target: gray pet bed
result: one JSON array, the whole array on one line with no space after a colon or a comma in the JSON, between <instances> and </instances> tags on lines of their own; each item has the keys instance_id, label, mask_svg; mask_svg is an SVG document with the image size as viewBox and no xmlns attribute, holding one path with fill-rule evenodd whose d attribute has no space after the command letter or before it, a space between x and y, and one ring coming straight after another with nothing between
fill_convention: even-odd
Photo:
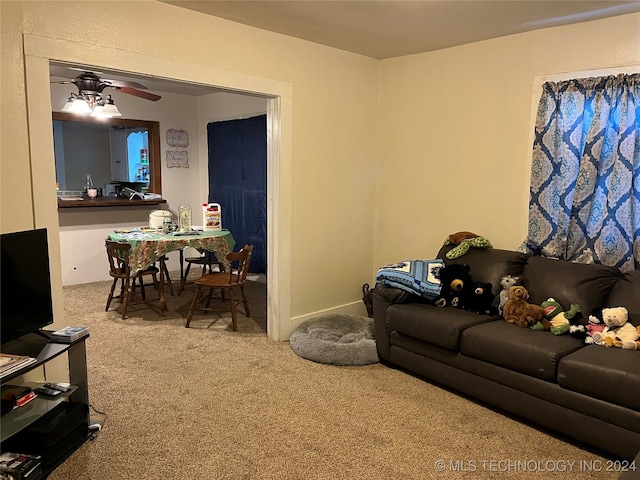
<instances>
[{"instance_id":1,"label":"gray pet bed","mask_svg":"<svg viewBox=\"0 0 640 480\"><path fill-rule=\"evenodd\" d=\"M303 358L321 363L337 365L365 365L379 362L374 336L373 319L366 317L333 314L313 318L302 322L290 336L290 345L293 351Z\"/></svg>"}]
</instances>

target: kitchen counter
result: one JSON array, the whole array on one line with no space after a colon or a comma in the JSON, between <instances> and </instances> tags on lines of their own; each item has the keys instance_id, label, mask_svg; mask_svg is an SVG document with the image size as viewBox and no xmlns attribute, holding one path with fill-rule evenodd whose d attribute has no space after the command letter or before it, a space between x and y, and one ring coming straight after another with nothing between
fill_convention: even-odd
<instances>
[{"instance_id":1,"label":"kitchen counter","mask_svg":"<svg viewBox=\"0 0 640 480\"><path fill-rule=\"evenodd\" d=\"M166 203L166 200L161 198L157 199L142 200L137 198L131 200L124 198L122 198L107 196L93 198L79 197L58 198L58 208L106 207L121 207L148 205L157 205Z\"/></svg>"}]
</instances>

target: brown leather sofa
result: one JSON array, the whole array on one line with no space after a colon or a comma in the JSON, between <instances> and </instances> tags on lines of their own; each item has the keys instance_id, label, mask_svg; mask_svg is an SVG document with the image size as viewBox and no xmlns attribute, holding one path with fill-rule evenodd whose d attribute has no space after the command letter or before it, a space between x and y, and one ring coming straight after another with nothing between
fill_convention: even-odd
<instances>
[{"instance_id":1,"label":"brown leather sofa","mask_svg":"<svg viewBox=\"0 0 640 480\"><path fill-rule=\"evenodd\" d=\"M380 360L388 366L397 367L455 389L477 399L626 460L632 460L640 449L640 352L586 344L569 335L556 336L547 331L537 331L510 324L499 317L479 314L451 307L437 307L399 290L377 284L373 300L376 343ZM519 252L495 249L471 249L461 257L450 261L444 256L451 246L444 246L438 254L447 263L467 263L470 267L473 280L493 283L493 294L498 293L501 278L506 275L521 275L530 295L529 302L538 305L552 296L566 309L577 302L584 313L580 321L585 322L589 312L598 307L623 306L627 308L630 322L635 326L640 325L640 271L621 274L617 269L601 265L589 265L529 256Z\"/></svg>"}]
</instances>

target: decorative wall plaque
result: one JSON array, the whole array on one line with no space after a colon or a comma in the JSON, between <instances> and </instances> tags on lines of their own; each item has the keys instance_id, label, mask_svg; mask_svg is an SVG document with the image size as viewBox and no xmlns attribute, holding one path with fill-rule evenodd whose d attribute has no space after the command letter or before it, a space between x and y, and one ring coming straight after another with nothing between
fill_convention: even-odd
<instances>
[{"instance_id":1,"label":"decorative wall plaque","mask_svg":"<svg viewBox=\"0 0 640 480\"><path fill-rule=\"evenodd\" d=\"M169 146L174 147L187 147L189 144L189 135L187 131L182 129L178 127L175 127L166 131L166 141Z\"/></svg>"},{"instance_id":2,"label":"decorative wall plaque","mask_svg":"<svg viewBox=\"0 0 640 480\"><path fill-rule=\"evenodd\" d=\"M178 150L174 151L166 150L166 164L168 168L178 167L189 168L188 151L184 150Z\"/></svg>"}]
</instances>

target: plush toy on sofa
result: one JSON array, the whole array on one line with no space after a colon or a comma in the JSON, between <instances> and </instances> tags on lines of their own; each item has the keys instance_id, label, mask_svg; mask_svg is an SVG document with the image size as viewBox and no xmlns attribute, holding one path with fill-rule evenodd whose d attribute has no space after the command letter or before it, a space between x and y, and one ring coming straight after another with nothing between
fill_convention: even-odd
<instances>
[{"instance_id":1,"label":"plush toy on sofa","mask_svg":"<svg viewBox=\"0 0 640 480\"><path fill-rule=\"evenodd\" d=\"M496 313L496 308L492 305L495 297L492 292L492 284L484 282L475 282L474 285L473 293L464 306L465 309L480 314L487 314L492 315Z\"/></svg>"},{"instance_id":2,"label":"plush toy on sofa","mask_svg":"<svg viewBox=\"0 0 640 480\"><path fill-rule=\"evenodd\" d=\"M584 341L587 344L595 344L594 337L593 339L594 334L602 332L604 330L605 326L601 319L594 317L590 317L588 322L586 326L586 333L587 335Z\"/></svg>"},{"instance_id":3,"label":"plush toy on sofa","mask_svg":"<svg viewBox=\"0 0 640 480\"><path fill-rule=\"evenodd\" d=\"M439 276L441 287L440 296L436 299L435 304L437 307L452 306L461 309L473 293L473 282L470 273L470 266L466 264L450 264L440 269Z\"/></svg>"},{"instance_id":4,"label":"plush toy on sofa","mask_svg":"<svg viewBox=\"0 0 640 480\"><path fill-rule=\"evenodd\" d=\"M603 322L606 325L602 332L594 332L593 337L594 343L608 347L615 347L627 349L636 349L639 336L638 330L633 325L628 322L628 310L624 307L612 307L610 308L603 308L602 312Z\"/></svg>"},{"instance_id":5,"label":"plush toy on sofa","mask_svg":"<svg viewBox=\"0 0 640 480\"><path fill-rule=\"evenodd\" d=\"M504 307L503 315L506 321L521 327L526 328L540 321L545 330L549 330L551 326L544 316L544 309L537 305L531 304L527 302L528 292L524 286L515 285L509 289L509 298Z\"/></svg>"},{"instance_id":6,"label":"plush toy on sofa","mask_svg":"<svg viewBox=\"0 0 640 480\"><path fill-rule=\"evenodd\" d=\"M469 231L461 231L451 234L450 234L444 242L445 245L452 244L457 245L461 244L464 240L470 240L479 237L479 235Z\"/></svg>"},{"instance_id":7,"label":"plush toy on sofa","mask_svg":"<svg viewBox=\"0 0 640 480\"><path fill-rule=\"evenodd\" d=\"M582 340L586 344L594 344L593 333L600 332L606 327L602 321L602 308L597 308L592 311L588 318L588 321L586 325L574 324L570 326L569 334L573 337Z\"/></svg>"},{"instance_id":8,"label":"plush toy on sofa","mask_svg":"<svg viewBox=\"0 0 640 480\"><path fill-rule=\"evenodd\" d=\"M640 350L640 327L639 325L636 329L638 333L639 337L639 339L635 341L635 344L627 344L627 345L626 349L635 350ZM622 347L625 348L625 346Z\"/></svg>"},{"instance_id":9,"label":"plush toy on sofa","mask_svg":"<svg viewBox=\"0 0 640 480\"><path fill-rule=\"evenodd\" d=\"M570 331L571 321L581 310L579 304L571 304L570 310L564 311L561 305L553 298L549 298L549 299L541 303L541 307L544 309L546 318L551 325L550 332L555 335L564 335ZM533 329L542 329L534 326Z\"/></svg>"},{"instance_id":10,"label":"plush toy on sofa","mask_svg":"<svg viewBox=\"0 0 640 480\"><path fill-rule=\"evenodd\" d=\"M493 304L499 315L503 316L503 309L505 304L509 298L509 289L519 283L521 278L518 276L506 275L508 276L503 276L500 282L502 289L499 293L495 298Z\"/></svg>"},{"instance_id":11,"label":"plush toy on sofa","mask_svg":"<svg viewBox=\"0 0 640 480\"><path fill-rule=\"evenodd\" d=\"M639 337L635 342L627 342L623 345L622 349L633 350L640 350L640 326L636 327Z\"/></svg>"},{"instance_id":12,"label":"plush toy on sofa","mask_svg":"<svg viewBox=\"0 0 640 480\"><path fill-rule=\"evenodd\" d=\"M443 245L449 245L451 244L458 245L445 254L448 259L454 259L463 255L468 251L470 247L483 248L493 248L489 240L472 232L462 231L449 235L447 239L446 238Z\"/></svg>"}]
</instances>

